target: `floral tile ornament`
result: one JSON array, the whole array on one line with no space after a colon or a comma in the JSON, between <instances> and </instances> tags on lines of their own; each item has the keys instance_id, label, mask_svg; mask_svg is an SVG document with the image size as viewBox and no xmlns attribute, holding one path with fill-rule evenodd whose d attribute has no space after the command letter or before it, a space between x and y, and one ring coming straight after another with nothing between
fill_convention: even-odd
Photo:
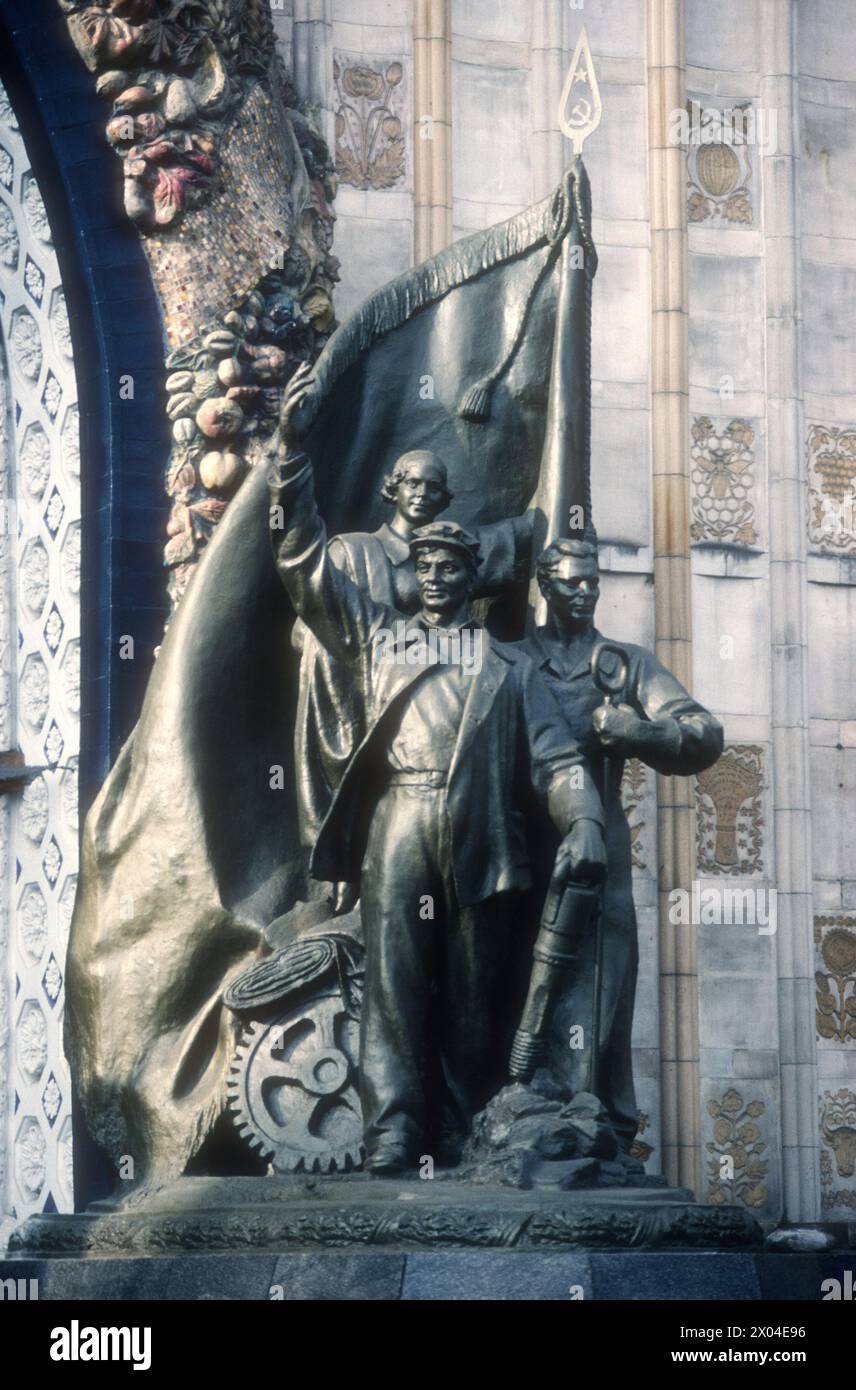
<instances>
[{"instance_id":1,"label":"floral tile ornament","mask_svg":"<svg viewBox=\"0 0 856 1390\"><path fill-rule=\"evenodd\" d=\"M336 92L335 130L336 138L336 170L342 183L358 189L378 191L404 185L406 181L406 107L407 99L404 64L401 60L383 61L340 54L334 59L334 80Z\"/></svg>"},{"instance_id":2,"label":"floral tile ornament","mask_svg":"<svg viewBox=\"0 0 856 1390\"><path fill-rule=\"evenodd\" d=\"M762 1136L761 1122L767 1107L759 1097L746 1102L742 1093L731 1087L719 1098L710 1098L706 1112L713 1122L711 1140L706 1143L708 1184L706 1199L712 1205L740 1203L754 1210L762 1209L769 1201L769 1191L764 1180L768 1177L769 1163L764 1156L767 1146Z\"/></svg>"},{"instance_id":3,"label":"floral tile ornament","mask_svg":"<svg viewBox=\"0 0 856 1390\"><path fill-rule=\"evenodd\" d=\"M856 914L825 914L814 917L814 928L816 959L816 1024L818 1038L834 1044L856 1044Z\"/></svg>"},{"instance_id":4,"label":"floral tile ornament","mask_svg":"<svg viewBox=\"0 0 856 1390\"><path fill-rule=\"evenodd\" d=\"M28 255L25 263L24 280L28 292L38 305L41 305L44 293L45 277L36 262Z\"/></svg>"}]
</instances>

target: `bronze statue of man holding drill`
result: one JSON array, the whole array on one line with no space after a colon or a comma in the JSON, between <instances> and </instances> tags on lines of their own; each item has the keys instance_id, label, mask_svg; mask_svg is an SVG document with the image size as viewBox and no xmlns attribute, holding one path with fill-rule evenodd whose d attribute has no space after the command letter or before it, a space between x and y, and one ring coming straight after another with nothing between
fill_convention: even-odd
<instances>
[{"instance_id":1,"label":"bronze statue of man holding drill","mask_svg":"<svg viewBox=\"0 0 856 1390\"><path fill-rule=\"evenodd\" d=\"M524 1078L542 1058L574 1091L593 1090L605 1107L622 1148L629 1149L638 1127L632 1069L631 1038L638 960L637 930L632 887L631 836L619 793L625 760L634 756L661 774L686 776L709 768L721 754L723 735L719 721L692 698L676 678L645 647L607 642L593 624L599 586L597 545L590 539L559 539L542 553L537 564L538 582L548 608L547 624L519 644L547 683L594 776L604 807L607 873L599 905L584 894L548 892L529 1005L539 988L539 974L547 980L553 1008L540 1034L523 1027L516 1040L511 1069ZM573 1046L580 1028L582 1046ZM533 1015L541 1023L536 998ZM575 919L562 923L562 911Z\"/></svg>"}]
</instances>

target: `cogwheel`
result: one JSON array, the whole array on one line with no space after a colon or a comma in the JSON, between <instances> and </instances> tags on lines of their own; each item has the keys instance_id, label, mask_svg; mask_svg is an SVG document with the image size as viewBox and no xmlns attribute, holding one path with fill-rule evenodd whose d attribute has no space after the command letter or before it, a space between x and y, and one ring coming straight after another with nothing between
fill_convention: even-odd
<instances>
[{"instance_id":1,"label":"cogwheel","mask_svg":"<svg viewBox=\"0 0 856 1390\"><path fill-rule=\"evenodd\" d=\"M348 1013L338 989L332 989L286 1007L272 1022L253 1021L246 1026L237 1047L227 1085L235 1122L248 1144L269 1156L275 1173L346 1171L360 1166L363 1156L361 1110L357 1085L358 1026Z\"/></svg>"}]
</instances>

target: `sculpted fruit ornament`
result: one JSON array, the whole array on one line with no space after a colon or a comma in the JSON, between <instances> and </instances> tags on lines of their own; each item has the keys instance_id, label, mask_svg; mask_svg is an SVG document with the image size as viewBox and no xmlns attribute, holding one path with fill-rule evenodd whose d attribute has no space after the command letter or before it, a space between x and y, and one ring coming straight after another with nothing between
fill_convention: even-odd
<instances>
[{"instance_id":1,"label":"sculpted fruit ornament","mask_svg":"<svg viewBox=\"0 0 856 1390\"><path fill-rule=\"evenodd\" d=\"M240 406L236 402L225 397L214 397L205 401L196 413L196 422L201 432L208 438L216 441L230 438L240 431L244 422L244 416Z\"/></svg>"},{"instance_id":2,"label":"sculpted fruit ornament","mask_svg":"<svg viewBox=\"0 0 856 1390\"><path fill-rule=\"evenodd\" d=\"M242 477L244 470L244 460L236 453L212 451L204 456L199 465L199 476L204 487L210 491L222 492L232 489Z\"/></svg>"}]
</instances>

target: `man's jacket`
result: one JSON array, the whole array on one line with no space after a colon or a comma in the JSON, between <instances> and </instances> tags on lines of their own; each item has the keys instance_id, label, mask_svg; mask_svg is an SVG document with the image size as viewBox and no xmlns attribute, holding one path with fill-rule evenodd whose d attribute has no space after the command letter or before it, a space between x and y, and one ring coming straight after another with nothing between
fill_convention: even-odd
<instances>
[{"instance_id":1,"label":"man's jacket","mask_svg":"<svg viewBox=\"0 0 856 1390\"><path fill-rule=\"evenodd\" d=\"M345 679L336 659L309 635L300 619L294 625L293 644L301 653L300 693L295 729L295 763L302 844L314 846L336 789L365 733L359 703L354 701L350 679ZM393 606L406 616L416 613L420 606L415 573L407 543L387 523L372 533L350 533L331 538L329 548L331 558L359 589L380 603ZM534 519L531 513L477 528L482 558L472 598L501 595L527 577Z\"/></svg>"},{"instance_id":2,"label":"man's jacket","mask_svg":"<svg viewBox=\"0 0 856 1390\"><path fill-rule=\"evenodd\" d=\"M496 643L484 632L482 670L472 673L446 787L455 882L460 905L465 908L500 892L529 887L530 881L522 803L525 789L535 787L563 836L578 818L604 822L600 800L578 747L531 661L522 653ZM312 852L310 867L313 877L329 881L358 879L375 798L382 793L386 751L403 702L432 666L380 663L374 657L379 632L394 631L403 618L398 609L374 600L336 567L329 555L325 528L315 505L312 471L306 459L297 455L271 478L272 503L283 509L284 527L271 530L277 569L297 612L322 646L346 666L365 732L336 791ZM420 624L419 615L406 620L409 628Z\"/></svg>"},{"instance_id":3,"label":"man's jacket","mask_svg":"<svg viewBox=\"0 0 856 1390\"><path fill-rule=\"evenodd\" d=\"M605 639L597 629L570 651L542 628L515 646L532 660L567 723L591 773L603 806L608 868L603 907L603 920L622 919L629 934L636 934L632 889L632 851L630 833L620 793L625 760L606 757L591 723L594 712L604 701L604 695L595 684L590 670L593 646ZM631 707L639 717L658 724L664 737L656 752L642 750L636 755L660 774L687 776L701 771L715 763L723 749L723 730L719 720L693 698L671 672L648 649L629 643L621 643L629 658L627 683L617 699ZM547 836L547 868L553 852Z\"/></svg>"}]
</instances>

